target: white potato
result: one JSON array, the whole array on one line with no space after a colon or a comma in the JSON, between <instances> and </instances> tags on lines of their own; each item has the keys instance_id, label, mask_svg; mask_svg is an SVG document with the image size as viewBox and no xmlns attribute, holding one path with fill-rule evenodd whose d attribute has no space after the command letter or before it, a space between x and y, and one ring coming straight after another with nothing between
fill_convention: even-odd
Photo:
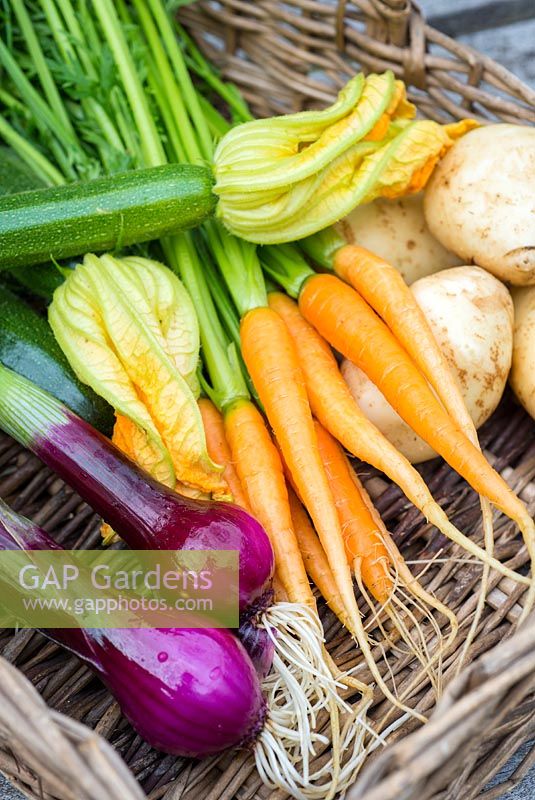
<instances>
[{"instance_id":1,"label":"white potato","mask_svg":"<svg viewBox=\"0 0 535 800\"><path fill-rule=\"evenodd\" d=\"M508 289L499 281L480 267L462 266L442 271L419 280L411 288L431 327L450 365L458 377L463 395L472 418L477 428L487 420L495 409L503 393L511 363L513 335L513 304ZM397 414L377 388L358 367L347 360L342 363L342 372L355 399L364 413L411 462L418 463L433 458L436 454Z\"/></svg>"},{"instance_id":2,"label":"white potato","mask_svg":"<svg viewBox=\"0 0 535 800\"><path fill-rule=\"evenodd\" d=\"M515 312L515 319L513 345L513 357L510 378L511 385L517 397L531 416L535 418L535 286L516 289L513 293Z\"/></svg>"},{"instance_id":3,"label":"white potato","mask_svg":"<svg viewBox=\"0 0 535 800\"><path fill-rule=\"evenodd\" d=\"M357 207L346 217L334 226L348 243L360 245L375 253L399 270L408 284L447 267L458 265L462 263L454 254L445 249L429 231L423 213L423 192L395 201L381 199Z\"/></svg>"},{"instance_id":4,"label":"white potato","mask_svg":"<svg viewBox=\"0 0 535 800\"><path fill-rule=\"evenodd\" d=\"M466 263L474 263L485 268L501 279L516 285L535 284L535 129L509 124L498 124L475 129L458 140L434 170L425 192L424 205L425 218L432 233L443 245L457 254Z\"/></svg>"}]
</instances>

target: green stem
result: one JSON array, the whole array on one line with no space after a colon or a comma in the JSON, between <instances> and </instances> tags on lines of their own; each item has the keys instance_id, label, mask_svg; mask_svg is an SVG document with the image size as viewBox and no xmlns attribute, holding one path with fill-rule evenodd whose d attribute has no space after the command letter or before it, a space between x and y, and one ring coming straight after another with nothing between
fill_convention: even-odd
<instances>
[{"instance_id":1,"label":"green stem","mask_svg":"<svg viewBox=\"0 0 535 800\"><path fill-rule=\"evenodd\" d=\"M294 245L286 244L287 245L268 246L260 249L260 257L263 267L267 274L283 287L288 294L297 299L306 280L315 274L306 261L298 248Z\"/></svg>"},{"instance_id":2,"label":"green stem","mask_svg":"<svg viewBox=\"0 0 535 800\"><path fill-rule=\"evenodd\" d=\"M87 117L97 123L97 125L105 140L114 148L118 150L123 150L123 143L121 138L110 118L100 103L90 96L89 98L83 100L83 104L87 110Z\"/></svg>"},{"instance_id":3,"label":"green stem","mask_svg":"<svg viewBox=\"0 0 535 800\"><path fill-rule=\"evenodd\" d=\"M115 118L116 124L125 146L126 151L131 154L133 162L138 166L143 163L143 155L137 131L126 99L119 86L114 86L110 93L110 102Z\"/></svg>"},{"instance_id":4,"label":"green stem","mask_svg":"<svg viewBox=\"0 0 535 800\"><path fill-rule=\"evenodd\" d=\"M250 310L267 305L267 297L262 272L255 245L237 238L227 232L220 222L214 219L210 219L205 224L205 229L210 247L241 318Z\"/></svg>"},{"instance_id":5,"label":"green stem","mask_svg":"<svg viewBox=\"0 0 535 800\"><path fill-rule=\"evenodd\" d=\"M51 74L28 13L23 2L14 2L13 7L31 57L33 61L38 79L50 106L57 118L61 123L64 129L65 138L73 143L77 143L77 138L53 78Z\"/></svg>"},{"instance_id":6,"label":"green stem","mask_svg":"<svg viewBox=\"0 0 535 800\"><path fill-rule=\"evenodd\" d=\"M74 58L76 53L79 63L83 66L84 73L90 78L94 80L98 80L98 74L93 65L93 63L89 54L93 52L91 47L90 30L86 25L81 26L80 21L69 0L61 0L60 8L67 27L67 32L63 27L63 37L66 41L65 46L70 54L71 58ZM61 24L56 21L49 26L56 37L56 25ZM52 5L51 0L41 0L43 5ZM60 16L56 10L55 15Z\"/></svg>"},{"instance_id":7,"label":"green stem","mask_svg":"<svg viewBox=\"0 0 535 800\"><path fill-rule=\"evenodd\" d=\"M208 248L203 241L198 241L197 245L201 259L203 271L220 320L228 337L238 347L240 347L240 327L238 313L215 265L211 254Z\"/></svg>"},{"instance_id":8,"label":"green stem","mask_svg":"<svg viewBox=\"0 0 535 800\"><path fill-rule=\"evenodd\" d=\"M61 122L57 118L43 99L30 83L17 63L15 59L4 43L0 39L0 63L4 68L16 87L22 99L27 105L36 124L41 128L49 131L55 136L64 137L65 141L69 141L70 137L66 130L62 129Z\"/></svg>"},{"instance_id":9,"label":"green stem","mask_svg":"<svg viewBox=\"0 0 535 800\"><path fill-rule=\"evenodd\" d=\"M164 90L161 85L159 76L152 61L149 61L148 76L148 81L156 102L164 124L167 136L167 146L166 151L169 161L188 162L180 132L174 114Z\"/></svg>"},{"instance_id":10,"label":"green stem","mask_svg":"<svg viewBox=\"0 0 535 800\"><path fill-rule=\"evenodd\" d=\"M49 29L53 37L60 54L65 63L75 62L76 58L76 53L62 21L61 17L54 3L54 0L40 0L41 6L46 17Z\"/></svg>"},{"instance_id":11,"label":"green stem","mask_svg":"<svg viewBox=\"0 0 535 800\"><path fill-rule=\"evenodd\" d=\"M74 154L82 162L86 159L83 152L76 144L72 144L66 139L62 139L64 133L59 122L27 79L11 54L0 39L0 66L4 66L26 107L32 120L42 135L44 141L48 140L48 144L64 174L71 180L76 180L76 173L72 166Z\"/></svg>"},{"instance_id":12,"label":"green stem","mask_svg":"<svg viewBox=\"0 0 535 800\"><path fill-rule=\"evenodd\" d=\"M8 92L0 87L0 101L7 109L18 112L20 114L24 117L27 113L24 104L19 101Z\"/></svg>"},{"instance_id":13,"label":"green stem","mask_svg":"<svg viewBox=\"0 0 535 800\"><path fill-rule=\"evenodd\" d=\"M249 394L260 408L261 403L253 383L250 377L241 353L240 323L237 311L223 281L214 264L210 254L207 250L205 257L201 256L203 272L224 330L234 347L235 359L244 378ZM198 247L200 248L202 244L199 240Z\"/></svg>"},{"instance_id":14,"label":"green stem","mask_svg":"<svg viewBox=\"0 0 535 800\"><path fill-rule=\"evenodd\" d=\"M213 153L213 144L209 129L201 109L196 90L186 67L182 53L177 43L176 36L167 11L160 0L147 0L166 48L178 82L184 102L195 127L196 136L200 152L204 161L211 161Z\"/></svg>"},{"instance_id":15,"label":"green stem","mask_svg":"<svg viewBox=\"0 0 535 800\"><path fill-rule=\"evenodd\" d=\"M212 133L214 139L218 140L230 130L231 126L229 122L222 116L218 110L214 108L206 98L200 95L199 100L203 113Z\"/></svg>"},{"instance_id":16,"label":"green stem","mask_svg":"<svg viewBox=\"0 0 535 800\"><path fill-rule=\"evenodd\" d=\"M166 163L167 159L153 119L145 93L134 63L118 17L111 0L93 0L93 5L96 13L114 57L136 124L138 131L142 132L141 147L145 166L157 166Z\"/></svg>"},{"instance_id":17,"label":"green stem","mask_svg":"<svg viewBox=\"0 0 535 800\"><path fill-rule=\"evenodd\" d=\"M134 0L134 5L137 11L142 28L145 34L151 55L157 68L158 81L161 82L161 94L166 96L167 103L177 118L177 123L173 126L179 129L186 158L191 162L202 161L202 153L195 136L182 95L178 88L171 66L161 42L161 38L146 6L146 0Z\"/></svg>"},{"instance_id":18,"label":"green stem","mask_svg":"<svg viewBox=\"0 0 535 800\"><path fill-rule=\"evenodd\" d=\"M254 118L239 91L233 84L229 84L223 81L214 67L202 54L184 28L176 21L175 26L180 40L185 43L188 56L187 64L192 71L204 80L207 85L212 88L234 113L234 119L239 122L250 121Z\"/></svg>"},{"instance_id":19,"label":"green stem","mask_svg":"<svg viewBox=\"0 0 535 800\"><path fill-rule=\"evenodd\" d=\"M24 138L17 133L0 114L0 137L17 152L20 157L46 185L60 185L66 182L62 174L56 169L52 163Z\"/></svg>"},{"instance_id":20,"label":"green stem","mask_svg":"<svg viewBox=\"0 0 535 800\"><path fill-rule=\"evenodd\" d=\"M87 0L78 0L76 13L74 15L70 13L65 15L67 24L70 30L75 32L77 24L84 32L86 41L88 42L88 53L99 53L102 46L94 21L94 16L89 9Z\"/></svg>"},{"instance_id":21,"label":"green stem","mask_svg":"<svg viewBox=\"0 0 535 800\"><path fill-rule=\"evenodd\" d=\"M212 387L212 398L223 412L240 399L248 399L248 391L242 374L238 367L232 363L232 356L222 328L198 254L192 233L186 233L178 237L171 237L161 242L169 265L179 274L191 297L199 321L203 360L208 371Z\"/></svg>"},{"instance_id":22,"label":"green stem","mask_svg":"<svg viewBox=\"0 0 535 800\"><path fill-rule=\"evenodd\" d=\"M333 260L336 253L340 248L347 244L346 240L338 233L334 227L329 227L301 240L299 243L300 248L317 264L327 269L333 269Z\"/></svg>"}]
</instances>

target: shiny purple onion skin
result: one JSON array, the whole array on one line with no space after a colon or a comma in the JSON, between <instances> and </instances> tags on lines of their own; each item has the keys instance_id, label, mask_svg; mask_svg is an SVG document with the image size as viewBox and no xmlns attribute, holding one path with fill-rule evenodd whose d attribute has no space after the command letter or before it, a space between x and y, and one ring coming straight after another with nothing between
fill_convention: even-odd
<instances>
[{"instance_id":1,"label":"shiny purple onion skin","mask_svg":"<svg viewBox=\"0 0 535 800\"><path fill-rule=\"evenodd\" d=\"M176 755L202 757L217 753L227 748L252 744L262 729L267 711L257 673L242 644L230 631L223 629L93 629L77 630L63 629L46 632L50 638L66 647L91 666L117 700L123 712L143 739L159 750Z\"/></svg>"},{"instance_id":2,"label":"shiny purple onion skin","mask_svg":"<svg viewBox=\"0 0 535 800\"><path fill-rule=\"evenodd\" d=\"M74 489L121 537L133 549L235 550L239 552L239 604L241 613L258 601L270 587L274 566L273 550L264 529L252 516L234 504L195 500L181 496L153 479L89 424L65 408L65 422L48 426L46 436L37 436L29 443L32 451Z\"/></svg>"},{"instance_id":3,"label":"shiny purple onion skin","mask_svg":"<svg viewBox=\"0 0 535 800\"><path fill-rule=\"evenodd\" d=\"M229 747L252 744L263 727L266 714L266 706L255 669L243 646L230 631L223 629L157 629L139 628L117 629L80 629L73 618L73 629L42 630L46 636L74 653L95 671L117 700L123 712L140 735L153 747L175 755L200 757L213 754ZM0 502L0 550L29 549L62 549L37 525L11 512Z\"/></svg>"}]
</instances>

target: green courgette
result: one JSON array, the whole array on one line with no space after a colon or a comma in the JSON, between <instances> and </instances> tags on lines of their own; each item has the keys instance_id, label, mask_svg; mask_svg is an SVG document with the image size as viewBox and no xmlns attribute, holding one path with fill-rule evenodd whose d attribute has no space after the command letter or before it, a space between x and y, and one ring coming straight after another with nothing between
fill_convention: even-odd
<instances>
[{"instance_id":1,"label":"green courgette","mask_svg":"<svg viewBox=\"0 0 535 800\"><path fill-rule=\"evenodd\" d=\"M212 178L210 169L199 166L174 164L119 174L90 181L31 191L0 197L0 269L8 269L21 265L38 264L46 261L108 250L161 237L170 233L198 225L214 211L216 198L212 191Z\"/></svg>"},{"instance_id":2,"label":"green courgette","mask_svg":"<svg viewBox=\"0 0 535 800\"><path fill-rule=\"evenodd\" d=\"M55 396L97 429L106 434L111 434L114 417L112 408L87 386L77 379L57 342L47 321L23 301L0 284L0 362L32 381Z\"/></svg>"},{"instance_id":3,"label":"green courgette","mask_svg":"<svg viewBox=\"0 0 535 800\"><path fill-rule=\"evenodd\" d=\"M7 195L41 188L45 185L15 152L10 147L0 147L0 195ZM35 265L29 266L19 266L9 271L17 283L32 293L47 300L51 300L54 290L65 280L54 262L48 262L35 269Z\"/></svg>"}]
</instances>

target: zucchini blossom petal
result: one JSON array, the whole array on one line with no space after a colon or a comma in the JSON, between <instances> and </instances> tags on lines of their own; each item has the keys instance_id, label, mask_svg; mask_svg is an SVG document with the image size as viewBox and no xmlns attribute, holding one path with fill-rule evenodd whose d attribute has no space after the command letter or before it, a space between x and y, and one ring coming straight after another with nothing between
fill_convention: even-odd
<instances>
[{"instance_id":1,"label":"zucchini blossom petal","mask_svg":"<svg viewBox=\"0 0 535 800\"><path fill-rule=\"evenodd\" d=\"M182 484L195 492L224 497L228 494L221 467L208 456L203 425L197 402L199 391L197 372L199 353L199 334L197 321L190 297L175 274L158 262L138 257L115 258L110 255L87 255L55 293L49 312L49 321L57 339L77 375L115 408L116 420L113 439L118 446L159 481L175 489Z\"/></svg>"},{"instance_id":2,"label":"zucchini blossom petal","mask_svg":"<svg viewBox=\"0 0 535 800\"><path fill-rule=\"evenodd\" d=\"M233 128L220 141L214 156L215 191L219 198L217 213L230 231L241 238L260 244L275 244L299 239L313 234L339 220L356 206L379 196L395 197L417 191L423 187L437 161L453 142L454 137L478 124L468 120L455 126L444 126L429 120L414 120L416 109L407 99L404 84L388 71L382 74L357 75L346 84L333 105L323 111L312 111L248 122Z\"/></svg>"}]
</instances>

